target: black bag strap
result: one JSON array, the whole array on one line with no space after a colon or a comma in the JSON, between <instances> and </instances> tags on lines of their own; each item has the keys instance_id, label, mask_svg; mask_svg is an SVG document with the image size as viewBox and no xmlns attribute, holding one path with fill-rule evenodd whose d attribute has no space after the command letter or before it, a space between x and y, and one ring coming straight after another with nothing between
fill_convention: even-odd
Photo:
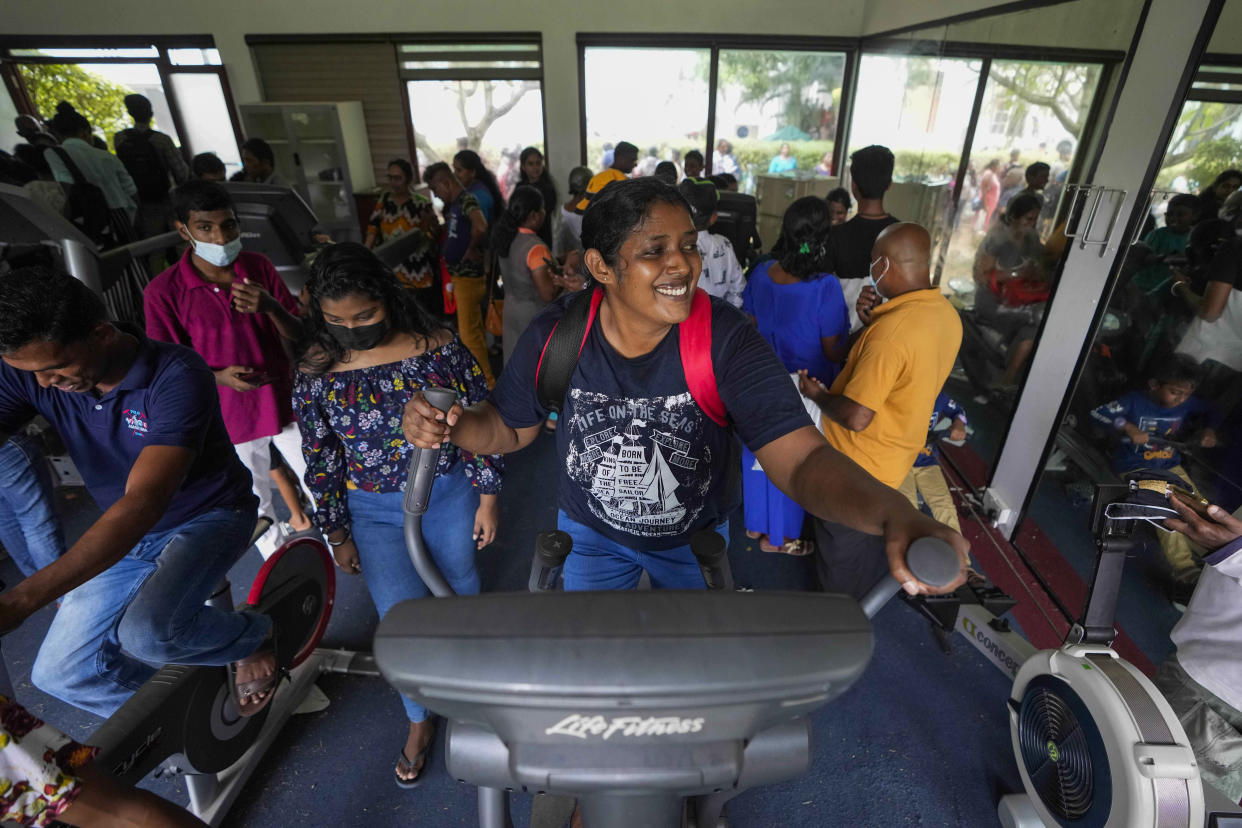
<instances>
[{"instance_id":1,"label":"black bag strap","mask_svg":"<svg viewBox=\"0 0 1242 828\"><path fill-rule=\"evenodd\" d=\"M51 148L60 158L73 178L76 185L90 184L67 152L63 147L56 146Z\"/></svg>"},{"instance_id":2,"label":"black bag strap","mask_svg":"<svg viewBox=\"0 0 1242 828\"><path fill-rule=\"evenodd\" d=\"M582 291L569 302L564 314L554 327L545 343L536 371L536 393L539 404L545 409L559 414L581 351L599 305L596 294L602 290L596 285Z\"/></svg>"}]
</instances>

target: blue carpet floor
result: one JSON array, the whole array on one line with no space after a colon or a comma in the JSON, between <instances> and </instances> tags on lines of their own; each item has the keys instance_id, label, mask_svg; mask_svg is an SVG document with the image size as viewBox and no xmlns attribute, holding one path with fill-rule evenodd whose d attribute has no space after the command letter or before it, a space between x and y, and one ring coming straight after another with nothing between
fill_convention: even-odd
<instances>
[{"instance_id":1,"label":"blue carpet floor","mask_svg":"<svg viewBox=\"0 0 1242 828\"><path fill-rule=\"evenodd\" d=\"M734 826L995 826L997 797L1021 787L1010 743L1005 703L1009 680L956 636L949 655L941 653L924 621L900 602L893 602L875 618L876 652L868 671L852 689L813 717L813 766L803 778L743 794L728 809ZM476 824L474 790L450 779L443 768L441 732L432 765L418 791L400 791L392 783L392 768L406 729L398 696L378 679L331 675L319 683L333 704L325 711L294 718L224 824L270 828L294 825L470 826ZM478 556L485 590L524 590L534 532L554 525L552 439L544 437L510 461L502 503L502 539ZM29 684L30 663L52 616L46 609L5 639L5 656L22 700L31 710L85 741L98 725L98 719L45 696ZM804 589L812 582L810 561L760 553L743 535L737 519L730 551L737 585L759 589ZM361 579L339 577L337 603L324 645L368 651L377 616ZM98 513L83 494L61 502L69 538L76 538ZM234 594L239 599L261 562L252 549L233 571ZM177 802L187 802L184 781L150 779L143 785ZM529 825L530 797L515 796L513 811L517 826ZM16 574L6 562L5 579L13 584Z\"/></svg>"}]
</instances>

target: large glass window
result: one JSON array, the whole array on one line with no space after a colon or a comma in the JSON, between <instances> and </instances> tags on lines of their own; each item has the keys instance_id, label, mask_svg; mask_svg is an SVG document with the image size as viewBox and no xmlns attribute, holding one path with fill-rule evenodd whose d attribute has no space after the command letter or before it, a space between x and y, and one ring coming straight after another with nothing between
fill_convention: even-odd
<instances>
[{"instance_id":1,"label":"large glass window","mask_svg":"<svg viewBox=\"0 0 1242 828\"><path fill-rule=\"evenodd\" d=\"M890 147L896 158L894 180L900 182L915 182L934 187L947 188L955 177L970 117L981 64L980 60L904 55L863 55L861 62L849 143L851 151L873 143ZM909 212L902 213L894 207L894 212L904 220L921 220Z\"/></svg>"},{"instance_id":2,"label":"large glass window","mask_svg":"<svg viewBox=\"0 0 1242 828\"><path fill-rule=\"evenodd\" d=\"M1083 134L1102 68L1097 64L1080 64L998 60L991 63L958 210L958 217L943 265L941 284L948 293L952 279L970 279L977 251L987 231L999 220L1012 197L1026 188L1025 169L1041 161L1049 166L1046 183L1037 193L1044 203L1035 229L1042 241L1048 240Z\"/></svg>"},{"instance_id":3,"label":"large glass window","mask_svg":"<svg viewBox=\"0 0 1242 828\"><path fill-rule=\"evenodd\" d=\"M409 117L415 141L418 169L438 161L450 162L457 151L467 148L478 152L485 165L496 174L503 196L507 196L520 177L519 154L525 146L544 147L544 126L541 47L538 41L513 41L452 43L437 41L403 44L398 47L401 78L405 81L409 107Z\"/></svg>"},{"instance_id":4,"label":"large glass window","mask_svg":"<svg viewBox=\"0 0 1242 828\"><path fill-rule=\"evenodd\" d=\"M224 161L230 173L240 168L239 141L223 68L218 51L202 38L177 39L162 45L116 47L41 47L0 49L0 56L16 65L17 101L40 119L51 119L60 100L68 101L91 122L94 132L111 147L115 133L132 125L122 99L133 92L146 96L153 106L153 127L171 137L188 155L213 151Z\"/></svg>"},{"instance_id":5,"label":"large glass window","mask_svg":"<svg viewBox=\"0 0 1242 828\"><path fill-rule=\"evenodd\" d=\"M719 52L716 100L715 139L729 141L739 168L740 190L753 194L757 175L781 175L793 177L833 176L832 161L840 107L846 55L839 52L827 52L723 49Z\"/></svg>"},{"instance_id":6,"label":"large glass window","mask_svg":"<svg viewBox=\"0 0 1242 828\"><path fill-rule=\"evenodd\" d=\"M506 198L518 175L518 155L525 146L543 147L543 108L541 87L538 81L453 80L407 81L410 117L414 126L419 168L437 161L450 162L457 150L469 148L478 152L489 169L496 173Z\"/></svg>"},{"instance_id":7,"label":"large glass window","mask_svg":"<svg viewBox=\"0 0 1242 828\"><path fill-rule=\"evenodd\" d=\"M584 86L587 165L597 172L611 164L611 147L620 141L627 141L639 147L638 173L649 174L660 160L672 160L680 166L682 156L691 149L705 150L708 115L710 49L689 49L587 47L584 56Z\"/></svg>"},{"instance_id":8,"label":"large glass window","mask_svg":"<svg viewBox=\"0 0 1242 828\"><path fill-rule=\"evenodd\" d=\"M31 63L19 65L19 70L31 100L42 117L49 119L55 114L57 104L63 100L69 102L90 121L94 132L106 141L111 149L113 136L118 132L133 125L124 106L124 96L135 93L142 94L150 100L154 111L153 128L170 135L177 144L181 143L158 69L151 63L92 63L76 64Z\"/></svg>"}]
</instances>

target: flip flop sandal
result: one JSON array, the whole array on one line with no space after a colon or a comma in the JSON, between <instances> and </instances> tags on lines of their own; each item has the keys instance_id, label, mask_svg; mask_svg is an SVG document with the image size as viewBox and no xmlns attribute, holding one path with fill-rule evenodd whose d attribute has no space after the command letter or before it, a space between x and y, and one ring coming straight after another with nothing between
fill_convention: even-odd
<instances>
[{"instance_id":1,"label":"flip flop sandal","mask_svg":"<svg viewBox=\"0 0 1242 828\"><path fill-rule=\"evenodd\" d=\"M802 557L810 555L815 551L815 547L812 541L804 539L796 539L786 543L777 550L779 553L795 557Z\"/></svg>"},{"instance_id":2,"label":"flip flop sandal","mask_svg":"<svg viewBox=\"0 0 1242 828\"><path fill-rule=\"evenodd\" d=\"M408 790L418 788L429 764L428 756L434 745L436 734L436 726L433 721L431 735L425 747L412 759L405 755L404 749L399 751L399 763L411 769L421 761L422 762L415 776L409 779L404 778L394 769L394 777L396 785L402 789Z\"/></svg>"},{"instance_id":3,"label":"flip flop sandal","mask_svg":"<svg viewBox=\"0 0 1242 828\"><path fill-rule=\"evenodd\" d=\"M276 693L278 685L287 672L279 666L279 659L275 648L276 634L273 626L272 635L251 655L228 665L229 688L230 694L240 716L247 718L257 715L269 706ZM276 667L272 675L239 684L237 678L238 665L257 660L266 655L271 655L275 661ZM266 695L258 702L251 702L249 708L243 707L243 699L256 696L265 691Z\"/></svg>"}]
</instances>

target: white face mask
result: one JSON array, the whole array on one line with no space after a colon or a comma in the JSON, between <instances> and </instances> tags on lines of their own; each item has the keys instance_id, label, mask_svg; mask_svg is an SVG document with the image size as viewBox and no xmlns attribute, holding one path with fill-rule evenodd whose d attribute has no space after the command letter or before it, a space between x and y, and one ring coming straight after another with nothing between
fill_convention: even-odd
<instances>
[{"instance_id":1,"label":"white face mask","mask_svg":"<svg viewBox=\"0 0 1242 828\"><path fill-rule=\"evenodd\" d=\"M879 257L870 264L868 277L872 288L882 297L878 287L878 284L887 273L889 268L890 262L886 256ZM882 258L885 262L885 266L882 272L878 278L873 275L873 271L875 266Z\"/></svg>"},{"instance_id":2,"label":"white face mask","mask_svg":"<svg viewBox=\"0 0 1242 828\"><path fill-rule=\"evenodd\" d=\"M196 255L211 265L218 267L226 267L232 264L237 258L242 249L242 243L240 237L222 245L196 240L191 234L190 241Z\"/></svg>"}]
</instances>

